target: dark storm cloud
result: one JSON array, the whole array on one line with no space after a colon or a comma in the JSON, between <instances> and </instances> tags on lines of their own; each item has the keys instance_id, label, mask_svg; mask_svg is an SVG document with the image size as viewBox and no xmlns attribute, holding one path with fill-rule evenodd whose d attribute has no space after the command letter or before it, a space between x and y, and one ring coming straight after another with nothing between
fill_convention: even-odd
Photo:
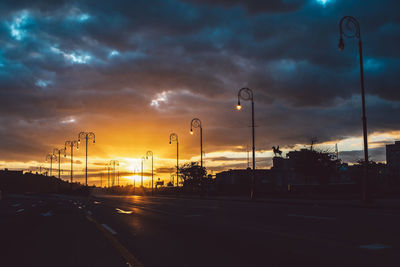
<instances>
[{"instance_id":1,"label":"dark storm cloud","mask_svg":"<svg viewBox=\"0 0 400 267\"><path fill-rule=\"evenodd\" d=\"M242 7L251 13L265 13L286 12L295 11L302 7L307 2L304 0L276 0L272 1L254 0L249 0L245 1L239 0L186 0L186 1L195 3L202 4L206 3L212 5L218 5L226 7Z\"/></svg>"},{"instance_id":2,"label":"dark storm cloud","mask_svg":"<svg viewBox=\"0 0 400 267\"><path fill-rule=\"evenodd\" d=\"M255 93L258 149L267 149L278 144L290 146L299 143L307 143L311 137L318 136L321 142L360 134L359 75L356 40L345 39L346 49L341 53L337 51L338 21L343 15L353 15L360 20L364 47L365 75L369 124L369 132L398 130L400 119L392 115L400 112L399 70L400 54L397 46L400 40L400 19L397 12L400 5L396 0L372 1L355 1L333 0L324 2L315 0L271 1L199 1L195 0L117 1L44 1L3 1L0 5L0 114L2 121L1 159L16 158L25 151L26 157L43 153L46 147L31 136L52 135L61 132L72 133L76 128L59 124L66 118L84 116L82 123L90 116L96 116L103 121L127 113L159 117L189 114L200 117L206 122L207 152L241 146L248 136L248 107L246 102L242 114L231 114L237 90L244 85L253 88Z\"/></svg>"}]
</instances>

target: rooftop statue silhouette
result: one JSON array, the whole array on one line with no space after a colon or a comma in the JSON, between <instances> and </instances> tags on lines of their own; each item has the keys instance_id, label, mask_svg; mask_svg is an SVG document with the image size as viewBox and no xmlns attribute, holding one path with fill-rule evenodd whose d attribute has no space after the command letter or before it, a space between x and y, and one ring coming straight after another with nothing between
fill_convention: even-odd
<instances>
[{"instance_id":1,"label":"rooftop statue silhouette","mask_svg":"<svg viewBox=\"0 0 400 267\"><path fill-rule=\"evenodd\" d=\"M274 155L277 156L277 155L282 156L282 152L279 148L279 144L276 149L275 146L272 147Z\"/></svg>"}]
</instances>

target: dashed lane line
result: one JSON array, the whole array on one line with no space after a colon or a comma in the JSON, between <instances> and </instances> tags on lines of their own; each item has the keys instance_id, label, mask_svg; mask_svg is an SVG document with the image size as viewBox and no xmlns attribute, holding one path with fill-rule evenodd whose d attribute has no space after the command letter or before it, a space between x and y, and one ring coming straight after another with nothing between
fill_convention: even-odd
<instances>
[{"instance_id":1,"label":"dashed lane line","mask_svg":"<svg viewBox=\"0 0 400 267\"><path fill-rule=\"evenodd\" d=\"M115 235L118 233L112 229L112 228L105 224L101 224L101 226L110 232L111 234Z\"/></svg>"}]
</instances>

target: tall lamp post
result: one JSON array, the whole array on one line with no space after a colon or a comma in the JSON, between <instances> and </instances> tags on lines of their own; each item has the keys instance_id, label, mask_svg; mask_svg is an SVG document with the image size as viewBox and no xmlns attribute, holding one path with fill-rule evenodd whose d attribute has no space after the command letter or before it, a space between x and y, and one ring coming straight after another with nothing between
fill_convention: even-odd
<instances>
[{"instance_id":1,"label":"tall lamp post","mask_svg":"<svg viewBox=\"0 0 400 267\"><path fill-rule=\"evenodd\" d=\"M203 166L203 149L202 126L201 120L197 118L195 118L191 120L191 127L190 132L193 136L193 128L199 128L200 130L200 152L201 158L200 156L201 169Z\"/></svg>"},{"instance_id":2,"label":"tall lamp post","mask_svg":"<svg viewBox=\"0 0 400 267\"><path fill-rule=\"evenodd\" d=\"M111 160L109 164L111 168L112 165L113 170L113 174L112 185L114 185L116 176L116 166L119 166L119 161L117 160ZM118 181L118 187L119 185L119 179Z\"/></svg>"},{"instance_id":3,"label":"tall lamp post","mask_svg":"<svg viewBox=\"0 0 400 267\"><path fill-rule=\"evenodd\" d=\"M143 189L143 167L144 159L146 158L142 157L141 160L141 186Z\"/></svg>"},{"instance_id":4,"label":"tall lamp post","mask_svg":"<svg viewBox=\"0 0 400 267\"><path fill-rule=\"evenodd\" d=\"M70 149L71 154L70 155L71 163L70 180L71 184L73 181L73 151L75 146L78 151L78 141L74 140L72 141L66 141L65 144L65 148L64 146L65 151L67 151L67 147L71 148Z\"/></svg>"},{"instance_id":5,"label":"tall lamp post","mask_svg":"<svg viewBox=\"0 0 400 267\"><path fill-rule=\"evenodd\" d=\"M169 139L169 144L172 144L173 141L176 141L177 147L177 162L176 169L177 167L176 175L176 179L177 187L179 187L179 177L178 179L179 171L179 148L178 135L175 133L171 133Z\"/></svg>"},{"instance_id":6,"label":"tall lamp post","mask_svg":"<svg viewBox=\"0 0 400 267\"><path fill-rule=\"evenodd\" d=\"M241 88L238 92L238 99L237 110L239 110L240 111L242 107L240 101L241 100L247 101L251 101L252 113L252 158L253 164L252 179L250 189L250 198L254 200L255 188L255 161L256 163L255 156L255 135L254 114L254 104L253 93L251 89L247 88Z\"/></svg>"},{"instance_id":7,"label":"tall lamp post","mask_svg":"<svg viewBox=\"0 0 400 267\"><path fill-rule=\"evenodd\" d=\"M53 160L57 160L57 157L53 154L50 154L46 155L46 161L49 160L50 160L50 176L52 176L52 164Z\"/></svg>"},{"instance_id":8,"label":"tall lamp post","mask_svg":"<svg viewBox=\"0 0 400 267\"><path fill-rule=\"evenodd\" d=\"M362 200L367 201L369 196L367 191L368 163L369 159L368 152L368 142L367 123L365 103L364 75L363 68L362 42L361 39L360 26L358 21L354 17L350 16L345 16L340 20L339 25L340 37L338 46L340 51L344 50L344 45L343 36L350 38L354 38L354 37L358 39L359 52L360 70L361 93L362 109L362 116L363 132L364 154L364 175L362 181ZM343 26L345 26L346 31L343 30Z\"/></svg>"},{"instance_id":9,"label":"tall lamp post","mask_svg":"<svg viewBox=\"0 0 400 267\"><path fill-rule=\"evenodd\" d=\"M107 175L108 187L110 187L110 166L107 164L105 168L106 168L107 172Z\"/></svg>"},{"instance_id":10,"label":"tall lamp post","mask_svg":"<svg viewBox=\"0 0 400 267\"><path fill-rule=\"evenodd\" d=\"M53 149L53 154L57 156L58 153L58 159L57 157L58 163L58 178L61 179L61 167L60 169L61 165L61 153L63 153L65 158L65 156L66 150L64 148L60 149L57 148Z\"/></svg>"},{"instance_id":11,"label":"tall lamp post","mask_svg":"<svg viewBox=\"0 0 400 267\"><path fill-rule=\"evenodd\" d=\"M80 132L78 135L78 144L80 144L81 138L84 138L86 143L86 157L85 174L85 184L87 187L87 172L88 154L88 141L92 139L93 139L93 145L95 142L95 134L92 132Z\"/></svg>"},{"instance_id":12,"label":"tall lamp post","mask_svg":"<svg viewBox=\"0 0 400 267\"><path fill-rule=\"evenodd\" d=\"M151 159L152 173L151 189L151 193L153 196L154 192L154 186L153 188L154 184L153 186L154 180L153 164L153 152L151 151L147 151L146 154L146 159L148 159L151 155Z\"/></svg>"}]
</instances>

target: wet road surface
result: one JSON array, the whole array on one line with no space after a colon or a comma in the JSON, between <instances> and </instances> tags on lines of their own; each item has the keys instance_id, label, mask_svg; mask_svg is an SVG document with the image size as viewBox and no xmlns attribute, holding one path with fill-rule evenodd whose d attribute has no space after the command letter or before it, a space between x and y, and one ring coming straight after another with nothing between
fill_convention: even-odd
<instances>
[{"instance_id":1,"label":"wet road surface","mask_svg":"<svg viewBox=\"0 0 400 267\"><path fill-rule=\"evenodd\" d=\"M399 266L398 256L400 252L400 210L387 210L350 207L256 203L245 201L234 201L132 196L127 197L113 196L100 196L85 198L65 196L50 196L20 197L14 196L0 201L0 233L6 236L1 247L8 259L15 259L16 266L51 266L46 264L62 262L53 266L129 266L126 264L149 266ZM43 265L33 265L25 264L30 261Z\"/></svg>"}]
</instances>

